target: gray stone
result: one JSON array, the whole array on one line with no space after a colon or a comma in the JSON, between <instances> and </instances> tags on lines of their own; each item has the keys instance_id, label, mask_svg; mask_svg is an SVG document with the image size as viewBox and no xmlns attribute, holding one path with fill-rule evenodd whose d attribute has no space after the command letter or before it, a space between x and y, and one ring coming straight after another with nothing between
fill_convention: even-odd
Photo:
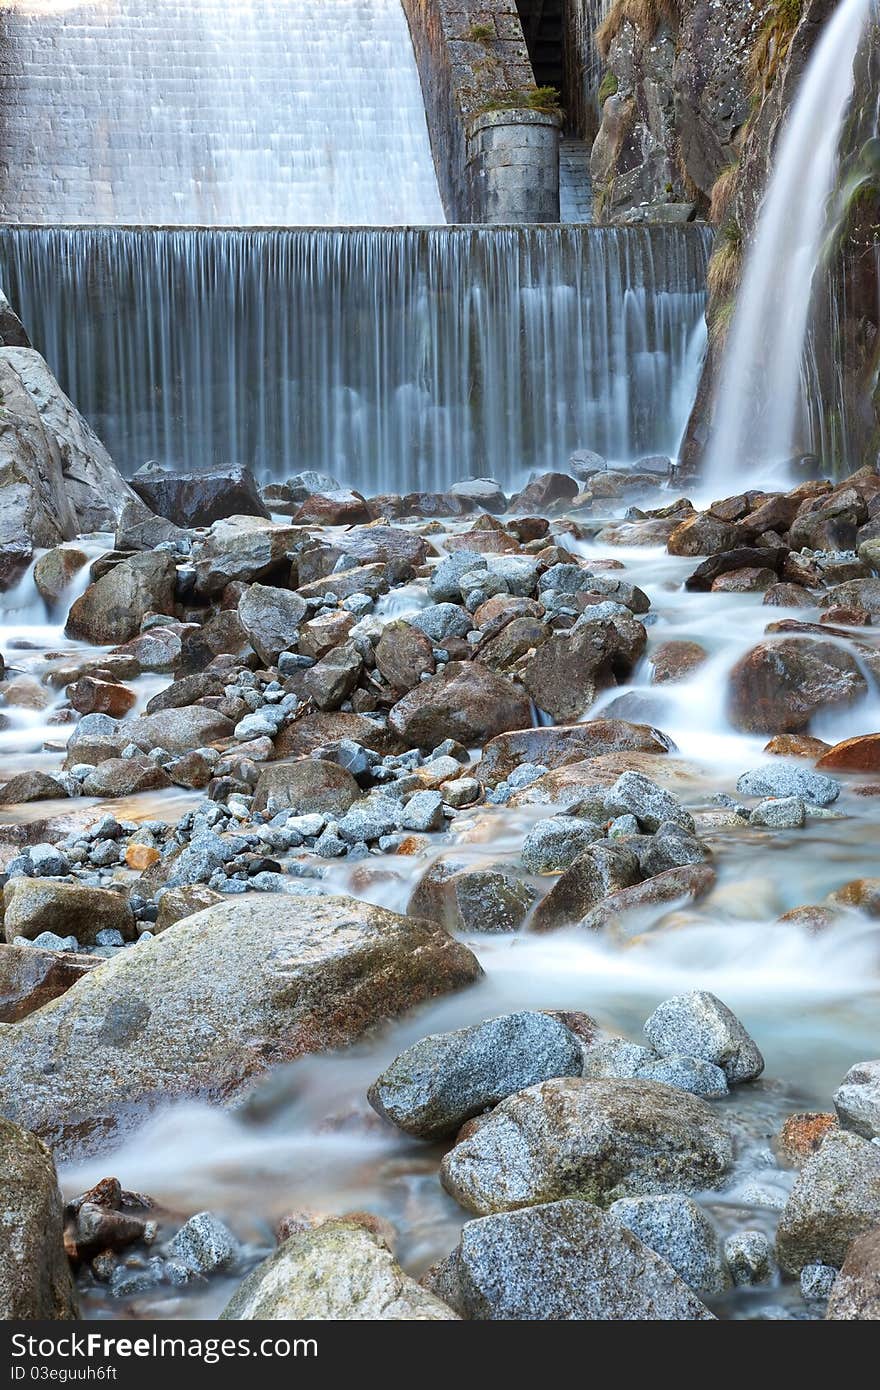
<instances>
[{"instance_id":1,"label":"gray stone","mask_svg":"<svg viewBox=\"0 0 880 1390\"><path fill-rule=\"evenodd\" d=\"M572 1033L555 1018L535 1011L500 1016L451 1033L429 1035L399 1055L371 1087L367 1096L374 1109L399 1128L420 1138L437 1139L455 1133L464 1122L515 1092L552 1077L580 1075L582 1060L581 1046Z\"/></svg>"},{"instance_id":2,"label":"gray stone","mask_svg":"<svg viewBox=\"0 0 880 1390\"><path fill-rule=\"evenodd\" d=\"M805 1265L819 1263L840 1267L853 1240L880 1224L880 1147L847 1130L832 1130L800 1172L781 1215L777 1231L777 1253L780 1264L787 1273L798 1275Z\"/></svg>"},{"instance_id":3,"label":"gray stone","mask_svg":"<svg viewBox=\"0 0 880 1390\"><path fill-rule=\"evenodd\" d=\"M2 1218L0 1222L0 1317L4 1320L70 1320L78 1317L77 1301L63 1239L63 1206L52 1155L37 1137L0 1117L0 1169L3 1175Z\"/></svg>"},{"instance_id":4,"label":"gray stone","mask_svg":"<svg viewBox=\"0 0 880 1390\"><path fill-rule=\"evenodd\" d=\"M57 1153L66 1154L104 1147L119 1125L185 1096L216 1102L232 1100L266 1068L315 1052L347 1045L373 1027L421 1002L474 981L481 972L473 955L434 924L413 920L345 896L243 895L185 918L135 949L119 951L61 995L21 1021L0 1030L0 1111L48 1138Z\"/></svg>"},{"instance_id":5,"label":"gray stone","mask_svg":"<svg viewBox=\"0 0 880 1390\"><path fill-rule=\"evenodd\" d=\"M547 931L576 924L583 919L592 907L608 895L629 887L638 882L641 876L639 863L636 855L622 844L609 845L598 843L589 847L561 876L547 895L539 904L534 914L533 925L536 930Z\"/></svg>"},{"instance_id":6,"label":"gray stone","mask_svg":"<svg viewBox=\"0 0 880 1390\"><path fill-rule=\"evenodd\" d=\"M428 607L420 611L410 619L411 625L419 629L435 643L441 643L451 637L466 637L474 626L472 616L466 609L455 603L443 602Z\"/></svg>"},{"instance_id":7,"label":"gray stone","mask_svg":"<svg viewBox=\"0 0 880 1390\"><path fill-rule=\"evenodd\" d=\"M728 1085L726 1075L720 1067L697 1057L672 1055L667 1057L654 1058L641 1064L634 1075L647 1080L656 1081L707 1099L718 1099L728 1094Z\"/></svg>"},{"instance_id":8,"label":"gray stone","mask_svg":"<svg viewBox=\"0 0 880 1390\"><path fill-rule=\"evenodd\" d=\"M807 1303L824 1303L828 1301L838 1274L837 1268L819 1263L805 1265L800 1274L800 1286L802 1295Z\"/></svg>"},{"instance_id":9,"label":"gray stone","mask_svg":"<svg viewBox=\"0 0 880 1390\"><path fill-rule=\"evenodd\" d=\"M850 1069L833 1098L839 1121L843 1127L869 1139L880 1138L880 1059L857 1064Z\"/></svg>"},{"instance_id":10,"label":"gray stone","mask_svg":"<svg viewBox=\"0 0 880 1390\"><path fill-rule=\"evenodd\" d=\"M288 1239L241 1284L220 1316L222 1320L331 1320L457 1320L457 1314L403 1272L388 1249L360 1223L346 1219L328 1221L316 1229L297 1232Z\"/></svg>"},{"instance_id":11,"label":"gray stone","mask_svg":"<svg viewBox=\"0 0 880 1390\"><path fill-rule=\"evenodd\" d=\"M454 1147L441 1163L441 1180L447 1189L466 1209L481 1214L573 1196L589 1201L608 1201L624 1196L679 1191L692 1192L719 1185L733 1158L733 1144L727 1126L704 1101L658 1083L635 1080L597 1081L563 1077L532 1086L502 1102L473 1134Z\"/></svg>"},{"instance_id":12,"label":"gray stone","mask_svg":"<svg viewBox=\"0 0 880 1390\"><path fill-rule=\"evenodd\" d=\"M730 1009L710 992L696 991L690 994L677 996L663 1002L645 1023L645 1033L650 1043L662 1057L675 1055L697 1057L721 1067L731 1085L753 1080L763 1072L764 1061L755 1043Z\"/></svg>"},{"instance_id":13,"label":"gray stone","mask_svg":"<svg viewBox=\"0 0 880 1390\"><path fill-rule=\"evenodd\" d=\"M448 601L459 602L462 597L460 586L461 577L471 571L476 570L488 571L486 559L475 551L461 550L445 557L432 572L428 581L428 594L435 603Z\"/></svg>"},{"instance_id":14,"label":"gray stone","mask_svg":"<svg viewBox=\"0 0 880 1390\"><path fill-rule=\"evenodd\" d=\"M394 830L397 826L400 809L397 803L389 799L377 795L363 799L353 804L348 811L337 823L337 831L342 840L349 845L374 841Z\"/></svg>"},{"instance_id":15,"label":"gray stone","mask_svg":"<svg viewBox=\"0 0 880 1390\"><path fill-rule=\"evenodd\" d=\"M706 1295L717 1295L727 1287L729 1281L723 1264L717 1233L700 1207L690 1198L680 1193L620 1199L609 1206L608 1215L632 1232L641 1242L667 1262L693 1291Z\"/></svg>"},{"instance_id":16,"label":"gray stone","mask_svg":"<svg viewBox=\"0 0 880 1390\"><path fill-rule=\"evenodd\" d=\"M595 841L603 836L601 827L591 821L573 817L559 816L538 821L528 833L522 847L521 860L524 869L529 873L538 874L564 871Z\"/></svg>"},{"instance_id":17,"label":"gray stone","mask_svg":"<svg viewBox=\"0 0 880 1390\"><path fill-rule=\"evenodd\" d=\"M656 831L661 824L668 822L679 826L690 833L694 832L694 822L691 816L680 804L675 796L640 773L631 771L623 773L605 795L606 810L609 816L617 816L624 813L632 813L647 830Z\"/></svg>"},{"instance_id":18,"label":"gray stone","mask_svg":"<svg viewBox=\"0 0 880 1390\"><path fill-rule=\"evenodd\" d=\"M250 585L239 600L238 614L248 639L262 661L271 666L275 664L280 654L296 645L300 626L307 612L306 603L297 593L284 589L256 583Z\"/></svg>"},{"instance_id":19,"label":"gray stone","mask_svg":"<svg viewBox=\"0 0 880 1390\"><path fill-rule=\"evenodd\" d=\"M136 718L124 726L129 739L145 752L160 748L173 755L184 754L230 737L234 727L231 721L217 711L200 705L191 705L166 709Z\"/></svg>"},{"instance_id":20,"label":"gray stone","mask_svg":"<svg viewBox=\"0 0 880 1390\"><path fill-rule=\"evenodd\" d=\"M762 1231L754 1230L738 1231L730 1236L724 1242L724 1253L733 1282L738 1286L751 1286L770 1282L773 1276L774 1266L772 1247L767 1237Z\"/></svg>"},{"instance_id":21,"label":"gray stone","mask_svg":"<svg viewBox=\"0 0 880 1390\"><path fill-rule=\"evenodd\" d=\"M245 841L239 837L225 838L209 829L196 834L172 862L171 869L166 879L166 887L171 888L186 884L207 883L216 869L231 861L247 847Z\"/></svg>"},{"instance_id":22,"label":"gray stone","mask_svg":"<svg viewBox=\"0 0 880 1390\"><path fill-rule=\"evenodd\" d=\"M67 874L70 870L70 865L65 855L52 844L40 843L29 848L27 853L32 866L34 875L44 877L55 877Z\"/></svg>"},{"instance_id":23,"label":"gray stone","mask_svg":"<svg viewBox=\"0 0 880 1390\"><path fill-rule=\"evenodd\" d=\"M423 791L417 793L408 800L400 816L400 828L420 832L427 832L439 830L444 826L443 805L443 798L438 791Z\"/></svg>"},{"instance_id":24,"label":"gray stone","mask_svg":"<svg viewBox=\"0 0 880 1390\"><path fill-rule=\"evenodd\" d=\"M781 761L777 763L767 764L743 774L737 782L737 790L742 794L761 797L796 798L821 806L826 806L836 801L840 794L840 785L834 778Z\"/></svg>"},{"instance_id":25,"label":"gray stone","mask_svg":"<svg viewBox=\"0 0 880 1390\"><path fill-rule=\"evenodd\" d=\"M777 799L768 799L761 802L752 811L749 818L751 824L772 829L783 830L803 828L806 818L806 808L803 800L798 797L790 796Z\"/></svg>"},{"instance_id":26,"label":"gray stone","mask_svg":"<svg viewBox=\"0 0 880 1390\"><path fill-rule=\"evenodd\" d=\"M225 1269L234 1262L239 1251L238 1242L222 1221L208 1210L193 1215L178 1231L169 1243L169 1251L173 1257L194 1271L206 1275Z\"/></svg>"},{"instance_id":27,"label":"gray stone","mask_svg":"<svg viewBox=\"0 0 880 1390\"><path fill-rule=\"evenodd\" d=\"M712 1315L668 1264L622 1226L586 1202L563 1200L483 1217L465 1224L458 1245L448 1258L428 1273L425 1281L465 1318L473 1320L712 1320Z\"/></svg>"}]
</instances>

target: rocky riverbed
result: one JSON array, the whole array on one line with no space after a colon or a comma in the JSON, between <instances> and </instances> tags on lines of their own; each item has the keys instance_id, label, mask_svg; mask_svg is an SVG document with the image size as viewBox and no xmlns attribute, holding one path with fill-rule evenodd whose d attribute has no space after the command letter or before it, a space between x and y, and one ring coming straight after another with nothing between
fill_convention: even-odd
<instances>
[{"instance_id":1,"label":"rocky riverbed","mask_svg":"<svg viewBox=\"0 0 880 1390\"><path fill-rule=\"evenodd\" d=\"M261 489L244 468L182 478L147 467L96 521L107 529L17 547L4 572L0 800L3 937L0 955L0 1144L13 1182L18 1234L0 1253L3 1316L408 1318L877 1318L880 1205L880 1079L877 833L880 786L880 476L871 472L694 504L664 459L619 472L585 451L510 497L492 480L465 480L446 493L366 498L337 480L307 474Z\"/></svg>"}]
</instances>

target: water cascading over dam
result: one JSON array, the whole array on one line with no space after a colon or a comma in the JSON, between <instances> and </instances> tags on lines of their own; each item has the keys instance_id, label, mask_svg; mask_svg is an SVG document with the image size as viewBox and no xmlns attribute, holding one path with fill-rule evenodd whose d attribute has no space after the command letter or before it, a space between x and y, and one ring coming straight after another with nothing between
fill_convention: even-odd
<instances>
[{"instance_id":1,"label":"water cascading over dam","mask_svg":"<svg viewBox=\"0 0 880 1390\"><path fill-rule=\"evenodd\" d=\"M709 234L702 228L521 228L371 231L159 231L7 228L0 231L0 278L63 385L105 441L118 464L129 472L149 458L187 469L229 459L250 464L265 478L281 479L313 467L374 493L439 488L468 475L491 475L512 487L532 468L563 468L572 449L587 446L617 461L677 450L699 372Z\"/></svg>"},{"instance_id":2,"label":"water cascading over dam","mask_svg":"<svg viewBox=\"0 0 880 1390\"><path fill-rule=\"evenodd\" d=\"M415 58L401 0L161 0L5 0L0 9L0 220L16 223L235 226L420 225L444 223Z\"/></svg>"}]
</instances>

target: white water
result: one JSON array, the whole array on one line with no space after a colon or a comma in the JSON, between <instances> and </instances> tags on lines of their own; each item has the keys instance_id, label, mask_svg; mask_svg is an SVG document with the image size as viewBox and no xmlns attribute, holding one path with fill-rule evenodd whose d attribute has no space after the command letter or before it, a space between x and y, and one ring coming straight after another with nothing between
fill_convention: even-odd
<instances>
[{"instance_id":1,"label":"white water","mask_svg":"<svg viewBox=\"0 0 880 1390\"><path fill-rule=\"evenodd\" d=\"M74 6L47 7L43 0L14 0L3 5L4 41L0 62L0 110L3 126L4 167L0 187L0 219L11 222L212 225L416 225L444 223L418 74L402 0L131 0L86 0Z\"/></svg>"},{"instance_id":2,"label":"white water","mask_svg":"<svg viewBox=\"0 0 880 1390\"><path fill-rule=\"evenodd\" d=\"M737 486L784 480L786 462L810 441L797 437L802 415L801 373L808 328L813 280L820 258L829 197L832 190L842 126L853 89L853 65L873 0L843 0L831 17L803 75L801 85L785 125L746 264L720 374L714 422L705 467L707 482L717 489L735 481Z\"/></svg>"}]
</instances>

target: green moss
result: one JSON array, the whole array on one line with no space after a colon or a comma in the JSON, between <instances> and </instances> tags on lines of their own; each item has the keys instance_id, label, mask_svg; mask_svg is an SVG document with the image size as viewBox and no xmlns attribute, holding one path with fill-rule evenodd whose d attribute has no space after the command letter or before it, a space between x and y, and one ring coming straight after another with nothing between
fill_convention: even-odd
<instances>
[{"instance_id":1,"label":"green moss","mask_svg":"<svg viewBox=\"0 0 880 1390\"><path fill-rule=\"evenodd\" d=\"M603 106L605 102L609 97L617 94L619 86L618 77L610 70L605 72L598 90L598 101L600 106Z\"/></svg>"},{"instance_id":2,"label":"green moss","mask_svg":"<svg viewBox=\"0 0 880 1390\"><path fill-rule=\"evenodd\" d=\"M473 23L464 36L468 41L475 42L484 43L492 41L496 39L497 35L493 26L487 24Z\"/></svg>"}]
</instances>

